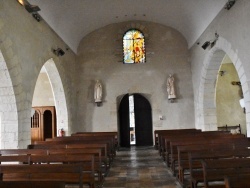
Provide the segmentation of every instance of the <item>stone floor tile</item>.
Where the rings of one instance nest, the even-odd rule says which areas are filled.
[[[121,148],[117,153],[117,155],[111,167],[107,176],[104,181],[103,188],[180,188],[180,186],[159,155],[158,151],[151,147],[132,147],[130,148]]]

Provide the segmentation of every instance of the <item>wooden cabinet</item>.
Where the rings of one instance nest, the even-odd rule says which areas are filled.
[[[47,138],[51,138],[56,137],[57,133],[56,122],[56,114],[55,107],[53,106],[42,106],[40,107],[31,107],[33,108],[35,112],[33,116],[31,118],[31,143],[34,143],[34,141],[42,141],[46,139]]]

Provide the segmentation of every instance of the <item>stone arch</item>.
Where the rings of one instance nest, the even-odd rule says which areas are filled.
[[[0,104],[0,139],[1,137],[0,143],[0,147],[1,149],[8,148],[18,148],[18,116],[16,102],[16,98],[14,92],[12,81],[7,67],[6,62],[1,51],[0,52]]]
[[[53,59],[51,57],[44,65],[45,69],[49,78],[50,83],[51,83],[53,95],[54,97],[56,111],[57,123],[57,129],[59,129],[63,128],[66,132],[66,134],[70,132],[68,122],[68,113],[67,109],[66,100],[64,89],[61,78],[59,74],[58,70]]]
[[[216,130],[217,128],[216,108],[215,99],[215,83],[217,76],[218,71],[222,60],[226,53],[230,57],[235,67],[241,82],[245,101],[246,105],[246,118],[247,122],[246,122],[248,134],[250,133],[248,128],[250,127],[250,119],[249,106],[250,102],[249,91],[249,84],[247,81],[245,71],[241,61],[236,53],[232,48],[231,44],[224,38],[220,37],[215,46],[211,49],[210,49],[208,53],[205,57],[203,64],[203,68],[201,72],[201,76],[198,93],[198,97],[195,102],[196,116],[196,128],[204,130]]]

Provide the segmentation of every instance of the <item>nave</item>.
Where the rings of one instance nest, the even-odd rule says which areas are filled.
[[[117,153],[117,155],[104,182],[103,188],[163,188],[179,188],[180,186],[175,177],[171,173],[159,155],[157,150],[152,147],[137,147],[133,146],[127,149],[121,148]]]

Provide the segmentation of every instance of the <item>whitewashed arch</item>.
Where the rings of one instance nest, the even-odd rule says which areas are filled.
[[[229,56],[235,67],[241,82],[246,106],[246,115],[247,135],[250,135],[250,101],[249,84],[247,81],[245,71],[241,61],[238,57],[237,53],[232,48],[230,43],[224,38],[220,37],[216,44],[213,48],[209,50],[207,55],[205,57],[203,64],[200,81],[198,94],[198,98],[195,102],[196,124],[196,128],[199,128],[203,130],[216,130],[217,128],[216,106],[215,101],[215,83],[220,65],[223,58],[226,54]]]
[[[3,56],[2,52],[0,50],[0,131],[0,147],[1,149],[10,148],[18,148],[18,116],[16,102],[12,81],[10,77],[9,71]]]
[[[54,98],[56,111],[57,123],[57,129],[59,129],[63,128],[66,132],[66,135],[69,131],[68,122],[68,113],[67,109],[66,100],[65,94],[61,78],[58,71],[56,66],[55,63],[51,57],[44,65],[45,69],[49,79],[51,85]]]

